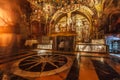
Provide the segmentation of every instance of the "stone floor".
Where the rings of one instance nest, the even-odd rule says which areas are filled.
[[[8,56],[7,55],[3,57],[4,56],[0,56],[0,80],[8,80],[7,77],[10,80],[120,80],[120,58],[114,55],[110,55],[105,53],[95,53],[75,52],[70,53],[62,52],[55,52],[43,50],[23,50],[18,53],[14,55]]]

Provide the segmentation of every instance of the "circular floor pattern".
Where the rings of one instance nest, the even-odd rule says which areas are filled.
[[[25,58],[20,60],[13,65],[14,68],[13,69],[14,74],[21,76],[28,77],[37,77],[51,75],[61,72],[69,68],[70,68],[71,64],[72,66],[73,59],[72,61],[71,57],[64,55],[57,54],[51,55],[46,54],[44,55],[35,55],[29,56]]]
[[[33,72],[37,72],[50,71],[58,68],[66,64],[68,60],[67,59],[65,56],[55,55],[43,55],[39,56],[34,56],[27,58],[20,62],[19,67],[21,69],[27,71]]]

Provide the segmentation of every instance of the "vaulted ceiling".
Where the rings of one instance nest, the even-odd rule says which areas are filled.
[[[60,17],[56,18],[60,13],[64,13],[70,12],[66,10],[72,9],[70,11],[74,10],[78,8],[80,9],[79,12],[81,12],[81,13],[89,18],[90,15],[91,20],[95,22],[95,26],[96,26],[100,29],[105,29],[107,31],[109,27],[109,30],[114,29],[109,26],[113,25],[111,26],[115,25],[120,22],[120,0],[17,0],[13,0],[13,2],[9,4],[13,4],[14,1],[19,7],[13,6],[14,8],[10,9],[15,11],[13,11],[16,16],[18,16],[15,21],[18,21],[14,23],[22,23],[21,18],[26,20],[26,22],[30,23],[30,22],[35,20],[43,24],[50,23],[52,22],[54,16],[54,20],[59,20]],[[4,1],[0,1],[0,4],[2,4],[0,8],[2,9],[8,1],[9,3],[10,1],[11,0],[8,0]],[[63,15],[60,16],[64,16],[64,14]],[[71,6],[74,5],[76,6]],[[57,13],[58,11],[58,15]]]
[[[79,8],[77,7],[76,6],[82,7],[83,9],[81,10],[87,10],[82,14],[85,14],[91,11],[92,12],[91,17],[92,15],[91,19],[96,22],[95,26],[100,30],[102,29],[107,30],[107,26],[109,29],[109,25],[111,25],[113,20],[111,19],[117,20],[120,15],[119,16],[120,12],[120,1],[118,0],[28,0],[28,1],[30,4],[32,9],[31,20],[36,20],[42,23],[45,23],[46,25],[46,21],[48,24],[54,16],[54,18],[56,17],[61,13],[67,13],[68,8],[69,9],[72,9],[73,8],[72,5],[77,5],[75,6],[73,7]],[[58,21],[60,19],[56,18],[58,19],[54,19]],[[57,14],[55,13],[60,12]],[[119,22],[120,22],[120,21],[116,21]],[[74,8],[73,10],[75,10]],[[86,9],[87,8],[89,9]]]

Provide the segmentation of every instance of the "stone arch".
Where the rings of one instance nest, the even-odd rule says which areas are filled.
[[[75,4],[74,6],[75,8],[71,10],[70,11],[72,13],[76,12],[82,15],[87,18],[91,25],[91,30],[92,32],[93,23],[92,16],[96,14],[93,10],[86,6],[79,4]],[[56,12],[53,16],[50,22],[49,29],[49,34],[51,34],[51,29],[53,28],[60,18],[64,16],[69,12],[69,9],[65,11],[64,12],[65,8],[62,8]],[[69,5],[68,4],[68,6],[69,6]]]

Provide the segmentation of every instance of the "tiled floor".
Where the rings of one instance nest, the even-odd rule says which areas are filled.
[[[113,55],[110,56],[102,54],[92,53],[79,52],[70,54],[69,53],[59,52],[46,52],[42,51],[42,52],[38,50],[39,51],[23,51],[19,52],[19,54],[4,57],[0,56],[0,80],[7,80],[5,76],[9,76],[10,80],[120,80],[120,58]],[[6,74],[6,72],[8,73],[10,74]]]

